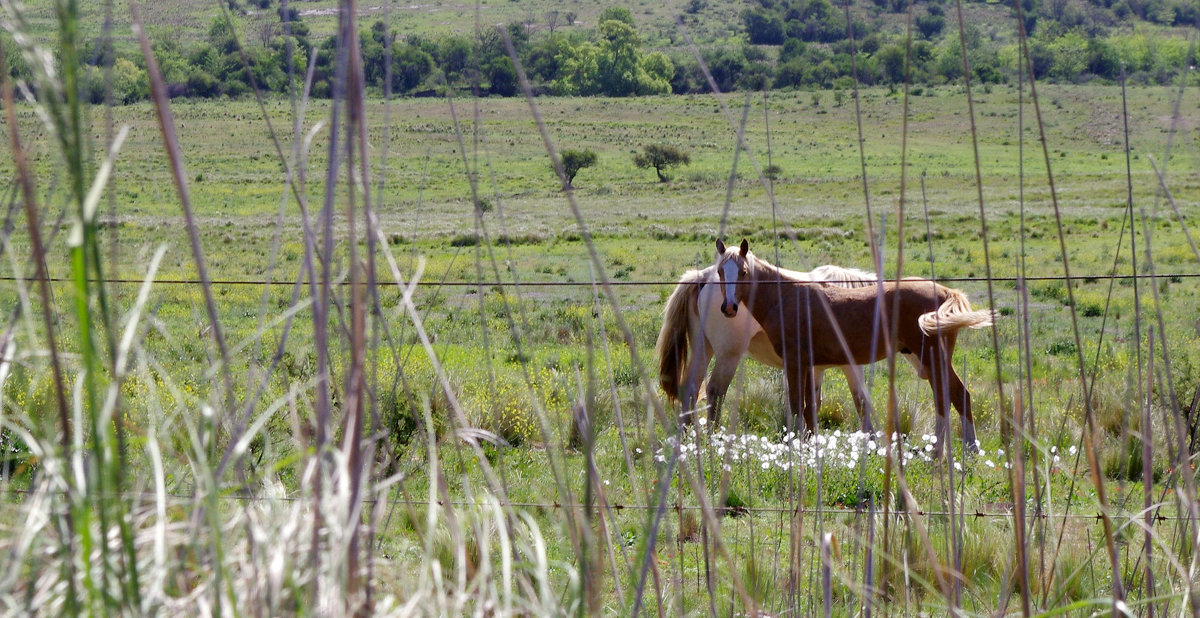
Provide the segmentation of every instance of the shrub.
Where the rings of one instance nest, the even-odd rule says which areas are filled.
[[[560,152],[560,158],[564,174],[566,175],[567,185],[571,186],[575,177],[579,171],[585,168],[594,166],[598,159],[597,153],[589,149],[578,150],[572,149],[565,149]]]
[[[124,104],[130,103],[148,98],[149,92],[149,84],[145,71],[128,59],[118,58],[113,65],[112,74],[112,86],[114,99],[117,103]]]
[[[196,69],[188,76],[187,83],[187,96],[210,98],[220,95],[220,82],[210,74],[201,69]]]
[[[681,165],[686,165],[690,163],[690,154],[674,146],[663,144],[651,144],[643,147],[642,152],[634,155],[634,164],[639,168],[646,168],[653,167],[660,182],[666,182],[670,179],[664,174],[664,170]]]

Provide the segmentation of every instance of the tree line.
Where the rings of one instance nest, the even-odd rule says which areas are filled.
[[[451,89],[483,96],[520,95],[516,71],[504,41],[509,39],[537,95],[618,96],[708,92],[710,78],[722,91],[791,88],[849,88],[855,85],[937,85],[962,80],[963,66],[958,28],[947,25],[946,0],[924,0],[916,5],[912,41],[900,34],[884,34],[883,22],[901,18],[908,0],[868,0],[868,11],[854,11],[848,25],[845,11],[826,0],[752,0],[741,16],[746,35],[739,42],[703,48],[699,64],[689,50],[655,50],[639,32],[628,8],[608,7],[593,27],[534,31],[523,24],[490,27],[471,35],[399,35],[379,20],[360,32],[366,83],[375,91],[410,96],[434,96]],[[1164,36],[1146,23],[1173,27],[1200,19],[1197,3],[1173,0],[1020,0],[1035,78],[1063,82],[1116,81],[1125,70],[1134,83],[1168,83],[1194,61],[1185,38]],[[336,55],[334,36],[315,41],[296,9],[276,9],[271,20],[245,21],[237,33],[225,17],[215,17],[201,43],[186,46],[174,37],[158,37],[152,45],[173,97],[238,97],[255,87],[274,93],[299,87],[312,58],[314,97],[333,96]],[[130,103],[148,98],[149,90],[142,58],[135,50],[118,51],[110,39],[94,39],[81,52],[91,66],[81,87],[92,102]],[[1019,57],[1016,41],[1002,42],[973,22],[963,31],[973,81],[999,84],[1016,78]],[[14,78],[27,77],[28,70],[10,37],[2,37]],[[1135,18],[1144,27],[1117,29],[1121,21]],[[700,11],[708,0],[692,0],[684,10]],[[261,9],[271,7],[271,0],[253,0]]]
[[[861,84],[941,84],[962,79],[962,45],[956,23],[948,24],[947,8],[955,6],[947,0],[926,0],[915,3],[911,43],[907,35],[882,35],[884,22],[903,23],[909,0],[868,0],[866,12],[847,13],[827,0],[755,0],[742,14],[749,44],[780,46],[770,87],[804,86],[843,87],[856,73]],[[1166,28],[1200,25],[1200,5],[1183,0],[1020,0],[1020,18],[1027,35],[1030,66],[1036,79],[1060,82],[1117,81],[1124,71],[1136,84],[1167,83],[1193,62],[1187,38],[1167,34]],[[963,30],[972,80],[985,83],[1006,82],[1016,76],[1020,57],[1015,31],[1004,40],[980,24],[970,21]],[[993,10],[1014,25],[1017,9]]]

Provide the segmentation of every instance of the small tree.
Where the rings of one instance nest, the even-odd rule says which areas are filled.
[[[688,153],[670,145],[662,144],[651,144],[643,147],[643,151],[634,156],[634,162],[637,167],[642,168],[654,167],[660,182],[666,182],[670,179],[662,172],[668,168],[680,165],[686,165],[690,163],[690,157]]]
[[[593,166],[597,163],[597,155],[594,151],[587,149],[580,150],[567,149],[560,151],[560,157],[563,169],[567,179],[567,185],[571,186],[576,175],[581,169]]]

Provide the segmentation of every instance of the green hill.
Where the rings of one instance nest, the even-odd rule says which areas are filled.
[[[519,93],[516,72],[503,43],[507,32],[538,94],[615,96],[708,92],[711,80],[722,91],[800,88],[849,89],[856,85],[941,85],[963,79],[962,40],[975,83],[1014,82],[1021,66],[1018,6],[996,2],[919,1],[910,8],[903,0],[858,0],[847,5],[828,0],[752,0],[741,3],[694,0],[670,4],[640,2],[566,4],[545,0],[490,1],[472,5],[436,0],[418,5],[374,4],[359,9],[368,83],[381,93],[390,72],[390,90],[397,94],[442,94],[447,88],[467,94],[511,96]],[[252,88],[283,92],[298,81],[311,55],[316,54],[315,95],[329,96],[338,10],[333,0],[289,2],[278,0],[227,0],[226,5],[166,0],[142,7],[143,20],[175,96],[242,96]],[[1124,72],[1134,84],[1169,84],[1193,62],[1188,36],[1200,16],[1200,6],[1178,0],[1022,0],[1019,9],[1028,37],[1028,64],[1038,79],[1063,83],[1116,82]],[[82,3],[83,60],[96,67],[112,66],[114,99],[121,104],[146,98],[147,88],[128,10],[108,3]],[[36,0],[25,11],[28,32],[48,38],[54,20],[51,0]],[[108,86],[103,71],[93,71],[84,87],[92,101],[103,101]],[[27,73],[18,54],[10,53],[15,76]],[[5,35],[2,43],[15,52],[15,43]]]

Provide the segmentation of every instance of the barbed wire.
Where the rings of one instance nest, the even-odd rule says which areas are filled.
[[[1066,276],[1058,275],[1028,276],[1024,277],[1008,276],[991,277],[992,282],[1036,282],[1055,281],[1088,282],[1115,280],[1154,280],[1193,279],[1200,278],[1200,273],[1156,273],[1133,275],[1129,274],[1077,275]],[[418,287],[590,287],[596,284],[589,281],[509,281],[487,280],[483,281],[417,281]],[[294,281],[282,279],[277,280],[253,279],[222,279],[209,281],[213,286],[292,285]],[[616,287],[663,286],[681,284],[678,280],[651,280],[630,281],[610,280],[609,284]],[[904,277],[908,281],[922,281],[967,283],[988,281],[987,277],[939,277],[935,279],[916,277]],[[153,284],[176,285],[198,285],[203,282],[195,278],[165,278],[153,280]],[[141,285],[145,279],[127,278],[107,278],[99,280],[88,279],[93,283]],[[36,283],[43,280],[35,277],[24,278],[8,275],[0,277],[0,282],[17,282]],[[51,277],[44,280],[49,283],[73,283],[74,279],[67,277]],[[856,282],[862,280],[845,280],[832,279],[805,283],[822,283],[826,284]],[[762,279],[757,283],[766,284],[795,282],[790,280]],[[350,285],[349,281],[332,281],[336,285]],[[895,282],[894,278],[885,277],[884,282]],[[701,285],[701,283],[688,283],[684,285]]]
[[[803,515],[870,515],[866,508],[832,507],[811,508],[783,506],[752,506],[740,505],[735,507],[712,507],[733,517],[757,513]],[[896,515],[928,517],[1000,518],[1009,520],[1015,514],[1011,511],[990,511],[977,508],[963,511],[931,510],[910,511],[903,509],[892,512]],[[1057,520],[1102,521],[1102,513],[1050,513],[1029,509],[1024,516],[1028,520]],[[564,504],[560,502],[508,501],[497,501],[500,507],[549,510],[567,509],[582,510],[586,508],[583,504]],[[305,498],[293,496],[265,496],[222,494],[217,498],[231,502],[299,502]],[[603,505],[597,501],[593,508],[609,508],[618,512],[626,510],[646,511],[659,510],[659,505],[609,502]],[[402,504],[428,507],[430,500],[406,498],[402,500],[365,498],[360,501],[365,504]],[[127,500],[136,498],[147,499],[157,498],[158,494],[150,492],[103,492],[97,497]],[[64,490],[41,491],[28,489],[2,488],[0,493],[11,495],[30,496],[37,494],[68,495]],[[701,511],[704,507],[676,502],[660,507],[665,510],[677,513]],[[1123,511],[1108,514],[1112,518],[1145,521],[1145,511]],[[1152,523],[1193,521],[1189,516],[1165,515],[1159,513],[1151,516]],[[450,506],[456,507],[471,506],[479,503],[466,500],[437,500],[436,504],[441,507]],[[177,500],[195,500],[195,495],[168,493],[166,497]]]

